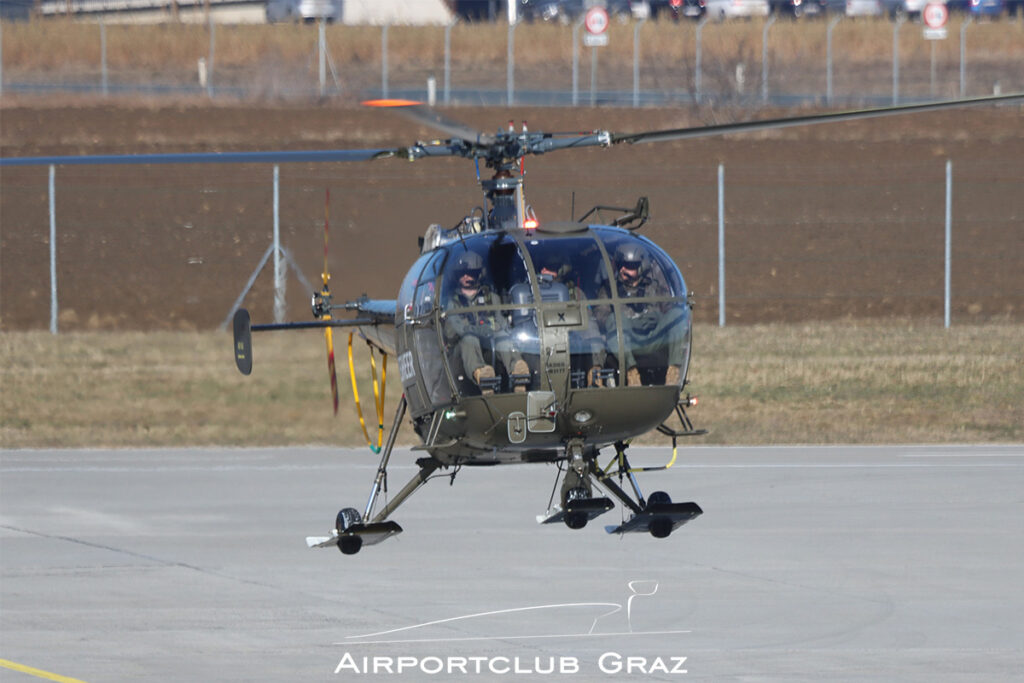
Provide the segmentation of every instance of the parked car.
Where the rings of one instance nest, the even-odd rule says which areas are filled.
[[[300,17],[298,9],[298,0],[268,0],[265,9],[265,15],[268,23],[277,23],[299,21]]]
[[[919,17],[924,7],[928,4],[929,0],[881,0],[883,8],[883,12],[893,18],[900,17]]]
[[[845,12],[845,0],[769,0],[771,12],[780,15],[790,16],[796,18],[808,16],[818,16],[830,12]]]
[[[583,0],[520,0],[520,5],[518,11],[519,17],[527,21],[553,21],[565,24],[573,23],[584,15],[587,9]],[[609,17],[620,22],[628,21],[633,15],[633,4],[628,0],[607,0],[606,7]]]
[[[852,17],[871,16],[877,16],[883,14],[883,9],[880,0],[846,0],[845,12],[846,16]]]
[[[681,0],[678,12],[684,17],[695,20],[701,18],[706,12],[706,0]]]
[[[660,20],[668,20],[677,21],[682,18],[698,18],[704,14],[704,0],[649,0],[650,18]]]
[[[719,20],[727,18],[741,17],[768,16],[770,9],[768,0],[706,0],[705,9],[707,16]]]
[[[34,2],[31,0],[3,0],[0,4],[0,19],[8,21],[26,21],[30,18]]]
[[[1004,7],[1003,0],[970,0],[970,10],[972,15],[977,16],[985,16],[990,17],[999,16],[1003,13]]]
[[[322,19],[328,22],[342,21],[342,0],[268,0],[265,10],[266,20],[270,23],[290,22],[295,21],[313,22]]]

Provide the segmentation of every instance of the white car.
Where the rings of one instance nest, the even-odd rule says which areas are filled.
[[[880,0],[846,0],[845,12],[846,16],[852,17],[865,16],[877,16],[883,14],[883,9]]]
[[[769,5],[768,0],[707,0],[705,8],[706,16],[718,20],[726,18],[740,17],[769,16]]]

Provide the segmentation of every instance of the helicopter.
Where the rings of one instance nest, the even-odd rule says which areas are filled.
[[[692,299],[677,265],[663,249],[639,232],[650,217],[647,199],[641,196],[632,207],[597,206],[572,221],[541,221],[525,197],[524,158],[584,148],[671,141],[964,107],[1023,102],[1024,93],[1004,95],[632,133],[603,131],[548,133],[509,127],[484,134],[412,101],[371,101],[368,106],[389,107],[449,136],[402,147],[330,150],[0,158],[0,166],[91,163],[160,164],[198,162],[361,162],[392,159],[462,158],[473,162],[484,202],[446,228],[434,222],[419,237],[420,253],[401,282],[395,299],[361,298],[335,304],[329,285],[326,220],[322,288],[312,294],[312,320],[255,325],[242,307],[233,313],[233,352],[238,370],[248,376],[253,369],[252,332],[323,328],[335,413],[338,402],[332,331],[349,327],[380,353],[396,357],[403,391],[385,441],[383,402],[378,405],[378,467],[364,508],[342,507],[330,535],[306,537],[308,547],[334,547],[349,555],[403,532],[391,515],[417,490],[438,476],[454,479],[463,467],[540,463],[557,466],[548,508],[536,520],[579,530],[620,503],[624,521],[604,527],[611,535],[646,534],[663,539],[704,512],[696,502],[676,502],[664,491],[642,492],[637,475],[669,469],[676,461],[678,439],[698,434],[686,411],[697,403],[687,390],[692,341]],[[407,414],[419,439],[416,475],[378,509],[381,494],[387,494],[389,464],[399,429]],[[666,465],[634,467],[627,454],[631,440],[654,429],[672,440],[672,457]]]
[[[694,427],[686,411],[698,402],[686,389],[691,350],[691,297],[677,265],[658,245],[638,233],[649,217],[648,199],[641,196],[633,207],[596,206],[574,221],[541,221],[525,198],[523,158],[571,149],[664,141],[1022,100],[1019,94],[626,134],[603,131],[552,134],[509,127],[492,134],[477,132],[413,101],[367,101],[365,106],[394,107],[411,118],[452,136],[393,149],[335,150],[335,160],[466,158],[474,162],[484,201],[448,229],[431,223],[419,239],[420,254],[408,271],[394,300],[360,299],[336,305],[330,295],[325,252],[323,288],[312,296],[313,321],[254,325],[244,308],[234,315],[235,362],[243,375],[252,372],[252,332],[324,327],[336,411],[337,395],[331,329],[352,326],[382,354],[397,356],[403,390],[364,509],[342,508],[330,536],[307,536],[308,547],[336,547],[346,555],[403,532],[391,516],[402,503],[433,477],[454,476],[464,467],[528,463],[556,464],[558,472],[547,511],[536,517],[540,524],[561,523],[578,530],[619,503],[630,513],[621,524],[605,526],[609,534],[646,533],[662,539],[703,513],[697,502],[676,502],[663,490],[644,495],[636,474],[667,469],[675,463],[678,438],[707,433]],[[419,440],[416,475],[378,511],[398,430],[407,412]],[[627,453],[631,439],[655,429],[672,439],[672,460],[660,467],[634,467]],[[587,220],[606,213],[619,214],[605,224]],[[615,453],[603,468],[599,456],[608,449]],[[354,313],[355,318],[336,319],[338,310]],[[480,162],[493,172],[490,178],[481,177]]]

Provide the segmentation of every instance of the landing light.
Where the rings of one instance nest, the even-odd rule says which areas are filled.
[[[578,410],[573,416],[574,421],[583,425],[593,419],[593,413],[587,410]]]

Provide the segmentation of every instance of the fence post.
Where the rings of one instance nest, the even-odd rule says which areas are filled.
[[[590,82],[590,104],[592,107],[596,105],[596,84],[597,78],[598,56],[596,48],[597,47],[591,46],[591,59]]]
[[[283,323],[285,316],[285,308],[286,266],[282,258],[282,251],[280,243],[280,212],[279,165],[275,164],[273,168],[273,237],[275,293],[274,304],[274,315],[275,323]]]
[[[507,103],[510,107],[514,102],[514,73],[515,69],[514,56],[514,33],[517,23],[510,23],[508,28],[507,51]]]
[[[708,21],[708,17],[704,16],[698,23],[696,27],[696,37],[695,41],[696,45],[695,68],[695,102],[700,103],[702,96],[702,30]]]
[[[51,164],[49,168],[49,184],[48,188],[49,196],[50,242],[51,308],[50,331],[55,336],[58,332],[58,310],[57,287],[57,267],[56,263],[57,251],[57,242],[55,208],[55,165]]]
[[[213,81],[214,67],[215,45],[215,26],[211,12],[208,17],[209,21],[209,32],[210,36],[209,57],[207,71],[207,96],[212,99],[213,97]]]
[[[634,24],[633,49],[633,108],[639,107],[639,33],[641,26],[645,23],[646,19],[641,19]]]
[[[945,216],[945,293],[944,324],[946,329],[950,328],[951,316],[951,259],[952,247],[951,243],[952,231],[952,160],[946,160],[946,193]]]
[[[382,80],[381,93],[382,98],[386,99],[389,97],[388,84],[388,23],[382,26],[381,48],[382,52],[381,63],[381,76]]]
[[[578,106],[579,76],[579,31],[583,24],[583,17],[573,26],[572,33],[572,55],[572,107]]]
[[[325,22],[322,17],[317,20],[318,28],[318,43],[319,89],[319,95],[322,99],[325,95],[326,79],[326,51]]]
[[[444,73],[443,100],[446,105],[450,104],[451,57],[451,29],[457,21],[457,18],[445,26],[444,35]]]
[[[966,30],[973,20],[973,16],[968,16],[961,26],[960,35],[960,98],[965,97],[966,87]]]
[[[762,101],[766,103],[768,98],[768,52],[767,47],[768,33],[769,29],[776,19],[778,15],[773,13],[769,17],[764,26],[762,34],[762,76],[761,80],[762,92]]]
[[[726,323],[725,312],[725,243],[724,220],[724,165],[719,163],[718,170],[718,240],[719,262],[719,326],[724,327]]]
[[[833,31],[836,26],[842,19],[844,15],[838,15],[829,22],[827,29],[827,54],[826,59],[827,71],[826,98],[827,104],[831,106],[833,103],[833,45],[832,41]]]
[[[899,102],[899,43],[899,35],[900,29],[905,20],[904,16],[898,16],[894,23],[893,38],[893,84],[892,103],[895,107]]]
[[[102,94],[105,98],[109,94],[108,81],[107,46],[105,22],[101,16],[99,24],[100,28],[101,54],[101,86]]]
[[[935,98],[936,94],[936,40],[930,40],[930,86],[929,93],[931,98]]]

